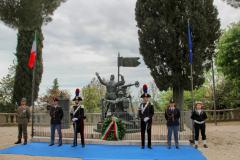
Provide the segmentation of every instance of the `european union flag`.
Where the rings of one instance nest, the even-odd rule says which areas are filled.
[[[188,22],[188,40],[189,54],[189,61],[191,65],[192,63],[192,55],[193,57],[192,48],[192,33],[189,21]]]

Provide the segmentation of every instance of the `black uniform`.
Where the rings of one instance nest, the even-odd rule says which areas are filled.
[[[84,114],[84,110],[83,106],[79,105],[80,106],[73,106],[71,113],[70,112],[71,119],[76,118],[77,118],[77,120],[73,122],[74,133],[74,137],[73,146],[77,146],[77,133],[80,133],[81,139],[81,143],[83,147],[85,146],[84,137],[84,121],[85,117]]]
[[[205,121],[207,119],[207,115],[206,114],[202,109],[201,112],[199,112],[196,110],[192,112],[191,118],[194,122],[195,139],[195,141],[197,141],[199,140],[199,130],[201,130],[202,140],[206,140],[206,136],[205,132],[206,128]]]
[[[172,147],[171,146],[172,133],[174,134],[174,138],[176,147],[178,148],[179,143],[178,138],[179,125],[180,113],[179,109],[175,108],[173,109],[172,110],[169,106],[168,109],[165,110],[165,118],[167,122],[168,133],[167,137],[168,141],[168,147]]]
[[[151,132],[152,122],[152,118],[154,114],[154,109],[153,105],[149,102],[147,104],[145,103],[141,103],[140,105],[139,112],[139,116],[141,120],[141,139],[142,147],[146,146],[145,145],[145,132],[147,128],[148,142],[148,147],[151,148]],[[147,116],[149,118],[148,121],[145,122],[144,120]]]
[[[51,124],[61,124],[61,121],[63,117],[63,111],[61,107],[60,106],[54,107],[55,106],[51,106],[50,110]]]
[[[167,126],[175,126],[179,125],[180,113],[179,109],[177,108],[175,108],[172,110],[169,108],[165,110],[165,118],[167,122]]]

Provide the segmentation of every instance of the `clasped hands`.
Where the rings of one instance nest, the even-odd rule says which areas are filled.
[[[149,117],[145,117],[144,120],[144,122],[147,122],[150,118]]]
[[[78,120],[78,118],[73,118],[72,121],[74,122]]]

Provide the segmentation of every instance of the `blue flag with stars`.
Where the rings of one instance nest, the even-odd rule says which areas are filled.
[[[193,53],[192,52],[192,34],[190,24],[188,21],[188,41],[189,55],[189,63],[192,64]]]

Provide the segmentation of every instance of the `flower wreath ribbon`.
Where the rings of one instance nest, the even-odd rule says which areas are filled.
[[[117,124],[118,120],[118,118],[116,117],[112,117],[112,121],[111,122],[108,126],[104,132],[103,137],[102,135],[101,140],[106,140],[107,138],[107,137],[112,129],[114,130],[114,138],[117,140],[119,140],[119,128]]]

